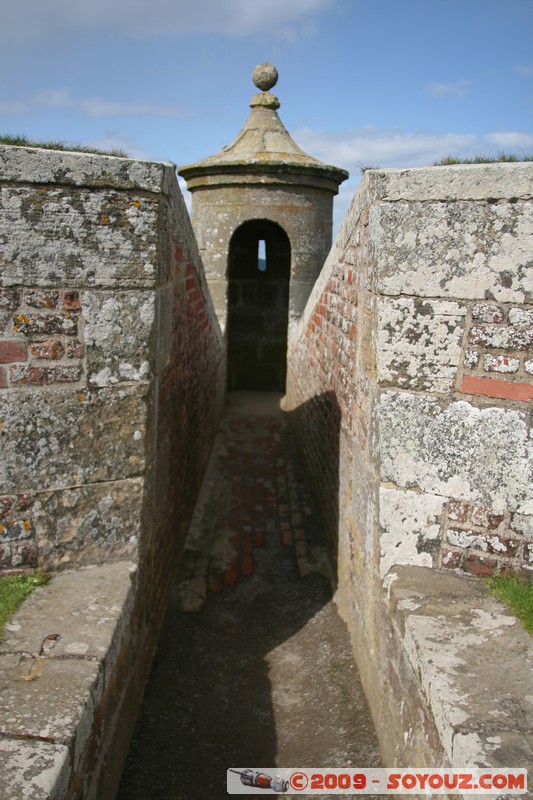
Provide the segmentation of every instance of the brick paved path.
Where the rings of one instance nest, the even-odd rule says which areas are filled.
[[[347,632],[331,600],[328,562],[320,537],[320,523],[278,396],[237,393],[228,395],[228,409],[222,422],[186,545],[182,568],[166,619],[117,800],[222,800],[226,795],[227,767],[255,768],[340,766],[379,766],[378,745],[350,649]]]
[[[182,609],[189,611],[199,610],[203,604],[207,591],[221,592],[224,587],[234,586],[241,577],[251,577],[254,572],[254,552],[276,536],[293,551],[301,578],[317,571],[328,579],[332,576],[320,534],[320,524],[287,421],[279,409],[279,395],[269,393],[261,395],[243,392],[228,394],[228,411],[223,419],[187,541],[181,577]]]

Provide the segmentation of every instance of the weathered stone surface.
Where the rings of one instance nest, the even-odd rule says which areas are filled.
[[[486,327],[475,326],[470,329],[469,338],[470,343],[493,349],[503,349],[515,351],[520,350],[527,350],[533,346],[533,327],[528,330],[520,327],[502,326],[496,327],[494,326]]]
[[[142,190],[157,193],[168,191],[168,186],[175,177],[175,166],[169,163],[150,162],[92,154],[58,151],[39,148],[24,148],[0,144],[0,171],[4,180],[19,183],[52,184],[86,187],[112,187],[116,189]]]
[[[403,644],[438,728],[450,765],[460,767],[469,764],[509,767],[511,763],[522,767],[533,763],[533,677],[528,665],[533,664],[533,649],[530,637],[518,621],[493,598],[487,595],[478,581],[413,567],[396,567],[390,573],[390,603],[402,632]]]
[[[532,164],[398,171],[367,171],[299,323],[290,327],[288,401],[300,433],[302,449],[319,498],[332,498],[321,503],[326,527],[333,531],[338,565],[337,599],[351,628],[354,651],[379,728],[384,757],[397,765],[471,763],[482,755],[484,764],[532,763],[531,743],[513,728],[512,710],[507,717],[505,737],[475,717],[478,688],[490,686],[466,658],[460,690],[456,687],[437,705],[428,700],[426,677],[436,701],[447,675],[445,663],[434,669],[433,662],[447,654],[448,631],[457,628],[455,618],[446,618],[434,641],[436,659],[428,647],[418,659],[406,657],[404,622],[436,587],[442,598],[431,608],[437,621],[455,607],[454,593],[461,595],[464,576],[443,587],[439,564],[485,575],[502,569],[530,570],[525,539],[533,506],[530,473],[529,411],[524,403],[527,365],[523,350],[502,352],[501,346],[527,345],[528,309],[522,305],[531,290],[531,234],[533,230]],[[404,605],[388,617],[381,588],[395,592],[395,573],[426,574],[420,593],[405,583]],[[459,728],[453,715],[455,693],[462,698],[473,691],[472,717]],[[508,696],[499,683],[506,670],[502,659],[491,696],[492,709],[499,691],[507,709]],[[471,613],[483,591],[478,583],[464,604]],[[470,327],[486,330],[484,343],[468,343]],[[458,390],[483,389],[468,402],[456,402]],[[519,360],[519,369],[505,380],[496,372]],[[523,657],[512,651],[513,676],[523,669]],[[487,397],[487,384],[499,393],[495,401]],[[523,688],[516,685],[514,696],[522,699]],[[492,379],[484,367],[497,368]],[[400,391],[384,390],[389,383]],[[483,659],[483,644],[476,655]]]
[[[440,545],[440,518],[445,502],[443,497],[404,491],[382,487],[380,491],[380,548],[381,552],[380,569],[381,576],[384,577],[393,565],[407,564],[430,567],[434,565],[432,553],[438,553]]]
[[[152,330],[155,322],[155,299],[153,293],[137,291],[116,291],[112,292],[86,291],[82,295],[82,310],[87,358],[87,368],[89,384],[102,387],[121,382],[148,380],[150,370],[149,361]]]
[[[70,565],[98,563],[111,559],[136,558],[143,529],[142,515],[144,482],[142,478],[131,478],[126,480],[98,483],[60,491],[43,493],[36,496],[32,504],[32,518],[35,529],[40,561],[46,567],[63,567]]]
[[[459,200],[480,200],[484,201],[488,198],[503,200],[532,199],[533,166],[527,162],[521,163],[496,163],[473,165],[459,165],[425,168],[370,170],[366,172],[364,178],[366,194],[372,199],[385,199],[391,203],[401,200],[412,201],[424,201],[433,200],[451,202]]]
[[[533,296],[533,282],[530,241],[533,234],[533,205],[529,203],[476,204],[463,202],[449,203],[377,203],[370,210],[370,222],[379,289],[384,294],[406,294],[428,297],[483,299],[489,296],[499,302],[526,302]]]
[[[0,771],[2,775],[2,785],[0,792],[5,800],[49,800],[53,798],[66,797],[69,774],[69,751],[65,745],[49,743],[35,740],[25,742],[13,739],[0,739]]]
[[[0,656],[0,679],[3,689],[0,695],[0,732],[3,737],[10,737],[50,739],[58,743],[69,744],[71,739],[80,729],[83,714],[92,709],[95,696],[101,692],[103,686],[99,685],[99,663],[76,659],[62,660],[11,654]]]
[[[120,390],[104,389],[90,391],[33,389],[30,393],[14,392],[0,396],[0,417],[4,423],[0,439],[2,454],[0,461],[0,477],[4,493],[35,492],[48,488],[121,479],[140,474],[144,468],[144,434],[146,419],[144,392],[135,386],[124,386]]]
[[[156,277],[157,259],[157,204],[152,198],[136,197],[113,190],[101,191],[86,189],[75,190],[57,187],[3,187],[0,191],[0,256],[4,285],[71,286],[112,286],[118,280],[122,285],[152,286]]]
[[[522,513],[531,513],[533,509],[533,489],[529,478],[531,446],[528,436],[528,421],[525,413],[518,410],[494,407],[481,409],[463,401],[442,405],[433,398],[404,393],[386,392],[381,396],[380,425],[381,471],[382,479],[391,481],[402,487],[418,487],[426,492],[468,500],[489,506],[496,510],[508,507]]]
[[[9,622],[0,646],[0,652],[39,654],[47,637],[51,634],[59,634],[46,656],[51,659],[72,656],[103,659],[108,652],[114,639],[116,626],[131,588],[135,567],[133,563],[122,561],[55,574],[49,584],[38,588],[22,605]]]
[[[466,309],[458,303],[447,301],[427,300],[423,301],[419,298],[403,298],[395,299],[380,297],[378,309],[378,339],[377,343],[378,375],[380,383],[405,388],[434,391],[441,393],[451,391],[461,356],[461,342],[464,330]]]

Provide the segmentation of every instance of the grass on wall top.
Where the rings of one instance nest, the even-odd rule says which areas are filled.
[[[24,599],[26,599],[38,586],[42,586],[48,582],[48,576],[41,572],[27,574],[11,575],[0,577],[0,642],[3,637],[4,626],[10,619]]]
[[[533,583],[513,576],[494,575],[487,580],[489,591],[507,606],[517,618],[521,621],[528,632],[533,636]]]
[[[116,156],[116,157],[129,158],[129,154],[125,151],[119,148],[115,149],[105,150],[83,145],[70,143],[62,141],[54,141],[44,142],[31,140],[24,135],[20,135],[0,134],[0,144],[5,144],[24,147],[31,147],[43,149],[85,153],[90,154]]]
[[[459,164],[474,164],[497,163],[513,163],[518,162],[533,161],[533,155],[520,155],[505,153],[502,152],[494,156],[490,155],[482,155],[469,158],[463,158],[456,156],[449,155],[433,163],[433,166],[447,166]]]

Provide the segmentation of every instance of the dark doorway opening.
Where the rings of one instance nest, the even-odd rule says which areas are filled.
[[[268,220],[253,220],[244,223],[235,231],[230,241],[228,261],[228,309],[227,326],[228,348],[228,390],[273,390],[284,391],[286,376],[288,310],[291,250],[288,236],[280,226]]]

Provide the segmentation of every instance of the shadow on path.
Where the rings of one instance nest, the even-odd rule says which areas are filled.
[[[182,569],[168,610],[117,800],[211,800],[226,797],[226,772],[229,767],[271,768],[276,767],[379,766],[378,744],[353,661],[347,631],[332,602],[318,519],[298,462],[288,424],[276,404],[235,396],[223,421],[186,546]],[[194,614],[183,607],[199,609]]]

